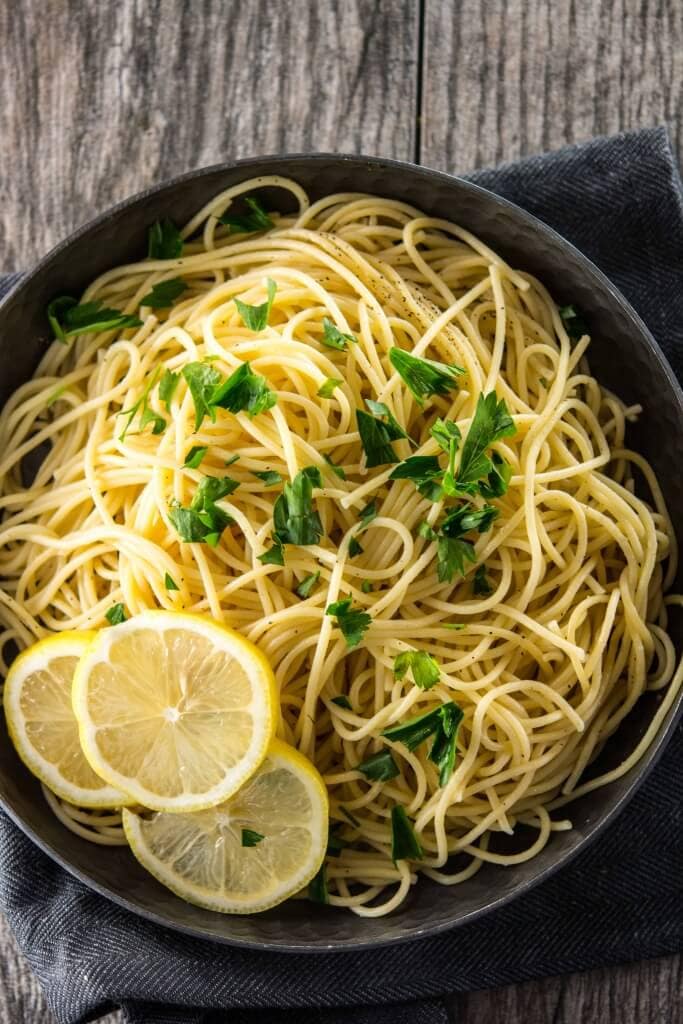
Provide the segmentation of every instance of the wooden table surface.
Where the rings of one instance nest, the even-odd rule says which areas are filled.
[[[683,2],[677,0],[243,0],[0,0],[0,136],[3,158],[0,174],[0,271],[26,267],[79,224],[125,196],[176,173],[234,157],[289,151],[334,150],[386,155],[460,172],[619,130],[666,122],[680,157],[683,140]],[[682,1024],[683,970],[680,956],[577,975],[550,979],[452,998],[453,1020],[467,1024]],[[0,916],[0,1024],[49,1024],[53,1016]]]

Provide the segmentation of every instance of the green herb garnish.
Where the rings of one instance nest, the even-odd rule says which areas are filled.
[[[167,369],[162,376],[159,385],[159,399],[165,403],[167,411],[170,413],[170,404],[178,384],[180,377],[180,373],[175,373]]]
[[[325,864],[323,863],[318,872],[309,884],[308,889],[309,898],[313,901],[318,903],[325,904],[329,904],[329,895],[328,890]]]
[[[373,585],[371,581],[367,579],[364,579],[361,584],[361,589],[362,593],[367,594],[373,592]]]
[[[355,536],[352,536],[350,540],[348,549],[350,558],[356,557],[358,555],[362,554],[364,550],[362,546]]]
[[[248,233],[270,229],[275,226],[260,201],[255,196],[244,196],[244,202],[248,208],[248,212],[241,216],[225,214],[218,218],[219,222],[229,227],[231,233]]]
[[[198,468],[206,454],[208,450],[208,446],[192,446],[187,455],[184,461],[184,468]]]
[[[392,844],[391,855],[394,862],[403,859],[421,859],[423,855],[423,850],[403,805],[395,805],[392,809],[391,815],[392,833]]]
[[[440,477],[443,472],[439,464],[438,456],[411,456],[398,465],[391,473],[389,479],[394,480],[410,480],[418,486],[429,483]]]
[[[476,554],[473,544],[469,541],[459,538],[454,539],[446,536],[437,536],[437,570],[439,582],[451,582],[455,573],[464,576],[466,571],[465,566],[467,562],[472,563],[476,561]]]
[[[125,614],[124,603],[116,603],[105,613],[105,617],[110,625],[116,625],[127,621],[127,617]]]
[[[497,451],[493,451],[491,455],[492,469],[486,480],[480,480],[478,485],[479,493],[487,499],[498,498],[502,496],[507,492],[512,472],[512,468]]]
[[[323,453],[323,458],[334,474],[338,477],[343,480],[347,479],[345,470],[340,466],[336,465],[332,460],[327,454]]]
[[[402,680],[410,669],[415,685],[424,690],[430,689],[439,681],[440,675],[439,665],[434,657],[426,652],[418,650],[402,652],[394,658],[394,675],[398,680]]]
[[[71,337],[82,334],[142,326],[142,322],[137,316],[124,313],[114,308],[104,307],[102,300],[95,300],[81,304],[72,296],[60,296],[52,301],[47,308],[47,316],[55,338],[64,343]]]
[[[323,335],[321,340],[324,345],[331,348],[339,350],[343,350],[347,347],[347,343],[358,343],[356,338],[350,334],[344,334],[339,330],[331,319],[325,317],[323,320]]]
[[[175,278],[159,282],[153,286],[151,291],[141,300],[140,305],[155,308],[166,308],[172,306],[174,302],[183,292],[187,290],[188,286],[181,278]]]
[[[447,364],[417,357],[395,346],[389,353],[390,361],[402,378],[420,406],[424,406],[424,398],[433,395],[445,395],[457,387],[456,378],[467,372],[462,368],[452,364]]]
[[[331,603],[326,609],[326,614],[336,617],[336,623],[345,638],[348,648],[356,647],[361,641],[372,621],[371,616],[366,612],[359,609],[352,609],[352,602],[351,597]]]
[[[476,530],[480,533],[488,532],[493,522],[499,515],[499,510],[490,504],[478,509],[467,503],[456,508],[449,510],[441,525],[441,535],[452,538],[458,538],[471,531]]]
[[[249,362],[244,362],[229,378],[215,388],[210,398],[211,407],[217,406],[233,413],[244,411],[252,418],[259,414],[272,408],[277,403],[277,396],[268,386],[266,379],[252,370]]]
[[[391,442],[408,436],[385,404],[366,399],[366,403],[373,416],[360,409],[356,411],[357,425],[362,446],[366,455],[366,463],[368,468],[399,462]]]
[[[436,532],[428,522],[422,521],[418,527],[418,535],[424,539],[429,541],[433,541],[437,540],[438,536]]]
[[[264,565],[271,564],[281,566],[285,566],[285,558],[284,547],[280,542],[274,541],[271,547],[256,558]]]
[[[270,313],[273,303],[277,288],[276,284],[271,278],[267,278],[266,291],[267,289],[267,301],[259,305],[249,305],[238,299],[234,300],[239,313],[246,327],[255,332],[260,332],[267,326]]]
[[[334,390],[343,384],[342,380],[337,378],[329,377],[323,383],[317,391],[317,396],[323,398],[330,399],[333,395]]]
[[[399,775],[399,769],[394,759],[390,750],[386,749],[376,754],[371,756],[355,767],[368,779],[374,781],[389,781]]]
[[[152,259],[171,259],[180,257],[183,249],[183,240],[175,224],[170,219],[166,218],[161,221],[157,221],[148,231],[148,256]]]
[[[165,588],[169,591],[180,591],[178,586],[168,572],[165,573],[164,584]]]
[[[285,483],[283,492],[275,501],[273,513],[274,528],[273,533],[274,539],[281,544],[291,544],[305,546],[317,544],[323,534],[323,527],[319,516],[313,505],[312,495],[313,487],[321,487],[320,470],[316,467],[308,467],[298,473],[292,482]]]
[[[122,432],[117,439],[123,442],[135,416],[140,412],[139,428],[141,432],[148,424],[152,423],[152,434],[157,435],[164,431],[167,424],[164,417],[150,409],[148,404],[150,391],[156,383],[159,373],[159,369],[157,369],[144,389],[142,394],[130,409],[122,410],[116,416],[127,416]]]
[[[241,833],[241,847],[254,847],[264,840],[265,836],[253,830],[245,828],[242,828]]]
[[[436,708],[421,714],[399,725],[393,726],[383,731],[382,735],[396,742],[401,742],[411,751],[415,750],[420,744],[430,737],[434,737],[428,756],[431,761],[435,763],[439,771],[439,782],[442,787],[446,784],[452,773],[455,761],[456,740],[459,726],[464,716],[461,708],[455,702],[451,701]]]
[[[320,577],[320,572],[319,570],[314,573],[309,575],[302,580],[295,589],[295,593],[302,599],[306,599],[310,596]]]
[[[360,524],[358,532],[359,533],[365,530],[368,526],[378,515],[378,511],[375,501],[369,503],[361,509],[359,516]]]
[[[456,484],[458,492],[469,493],[476,489],[477,482],[483,478],[488,478],[494,467],[492,460],[486,453],[488,448],[495,442],[506,436],[513,436],[516,432],[516,428],[503,399],[498,400],[495,391],[486,395],[480,394],[473,419],[463,446]]]
[[[268,487],[280,484],[283,478],[279,472],[275,471],[253,471],[253,475],[262,481]]]
[[[215,411],[212,399],[217,387],[221,381],[221,375],[212,367],[204,362],[192,362],[183,367],[182,374],[187,384],[193,399],[195,410],[195,432],[199,429],[206,415],[210,415],[211,421],[215,422]]]
[[[345,695],[340,695],[330,699],[331,703],[335,704],[335,705],[348,710],[352,710],[352,706],[347,696]]]
[[[212,477],[206,476],[200,483],[189,507],[183,507],[176,503],[172,503],[168,513],[171,522],[184,542],[204,542],[212,546],[216,546],[224,529],[234,523],[234,519],[214,503],[229,495],[239,486],[238,482],[229,477]]]
[[[573,305],[567,305],[558,308],[559,314],[564,323],[567,333],[571,340],[575,341],[579,341],[581,337],[589,333],[584,317]]]
[[[476,569],[473,579],[473,593],[478,596],[486,596],[492,593],[493,588],[488,579],[485,565],[483,564]]]

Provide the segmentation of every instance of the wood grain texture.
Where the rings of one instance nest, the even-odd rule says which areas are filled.
[[[364,151],[405,158],[412,157],[415,148],[418,5],[404,0],[340,0],[333,2],[258,0],[231,3],[224,0],[106,0],[0,0],[0,38],[4,55],[0,67],[0,136],[5,154],[11,154],[0,173],[0,252],[5,269],[26,267],[79,224],[126,196],[176,173],[241,156],[304,150]]]
[[[0,0],[0,137],[4,159],[0,168],[0,269],[26,267],[72,229],[112,203],[167,176],[231,157],[289,150],[350,150],[420,160],[429,165],[459,172],[617,130],[667,122],[680,154],[683,143],[683,2],[675,0],[245,0]],[[450,1002],[456,1024],[683,1024],[683,961],[670,958],[454,997]],[[53,1024],[45,999],[0,916],[0,1024]],[[107,1024],[119,1024],[119,1013],[105,1018]]]
[[[679,156],[683,156],[683,5],[680,0],[459,0],[455,3],[426,0],[422,100],[421,163],[459,173],[604,134],[661,123],[668,125]]]

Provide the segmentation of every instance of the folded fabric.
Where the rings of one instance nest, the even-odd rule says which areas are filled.
[[[682,807],[683,731],[680,727],[660,762],[621,817],[598,840],[566,868],[522,898],[473,923],[437,937],[368,952],[313,956],[265,953],[216,945],[161,928],[128,913],[83,886],[33,846],[5,815],[0,814],[0,903],[61,1024],[91,1020],[115,1006],[123,1006],[129,1024],[248,1024],[448,1024],[443,994],[674,952],[683,948]],[[472,175],[474,181],[514,201],[557,229],[595,262],[626,295],[654,333],[680,377],[683,373],[683,203],[680,182],[665,129],[654,129],[602,139]]]

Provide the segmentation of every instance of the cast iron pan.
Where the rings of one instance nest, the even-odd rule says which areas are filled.
[[[297,155],[256,158],[190,173],[125,201],[73,234],[21,280],[0,305],[0,402],[31,375],[50,337],[44,308],[57,294],[77,294],[102,271],[145,255],[147,227],[165,215],[182,224],[219,191],[248,178],[276,173],[296,179],[316,199],[332,192],[362,191],[406,201],[425,211],[457,222],[480,236],[517,267],[537,274],[558,301],[576,303],[586,314],[593,338],[589,354],[594,375],[628,403],[641,403],[645,413],[631,430],[628,443],[653,463],[675,524],[683,521],[683,475],[671,472],[683,450],[683,394],[659,347],[628,303],[584,256],[545,225],[513,205],[472,184],[447,175],[400,162],[352,156]],[[134,912],[172,928],[222,942],[285,951],[324,951],[368,947],[431,934],[471,920],[528,891],[577,854],[625,805],[673,733],[680,699],[642,762],[614,784],[591,793],[570,806],[574,830],[557,833],[538,857],[507,869],[488,865],[466,883],[448,889],[422,879],[398,912],[381,919],[360,919],[347,912],[298,900],[253,917],[223,916],[185,904],[146,873],[127,850],[95,847],[66,830],[48,810],[39,787],[20,762],[0,722],[0,804],[29,837],[82,882]],[[661,695],[651,694],[639,701],[636,712],[608,742],[597,767],[614,767],[631,751],[650,720]],[[286,194],[274,189],[270,198],[273,208],[285,209]]]

